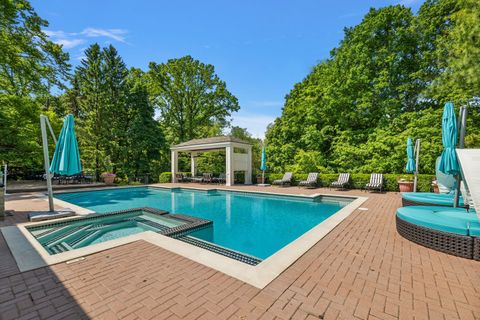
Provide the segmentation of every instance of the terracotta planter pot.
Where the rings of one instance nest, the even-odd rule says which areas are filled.
[[[399,187],[400,192],[413,192],[414,187],[414,183],[411,181],[398,181]]]
[[[113,185],[114,183],[115,176],[104,176],[103,179],[104,183],[108,185]]]

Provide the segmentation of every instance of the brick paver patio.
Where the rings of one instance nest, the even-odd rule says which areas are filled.
[[[2,237],[0,237],[0,319],[80,319],[84,318],[113,319],[331,319],[480,319],[480,263],[447,255],[419,246],[404,239],[396,233],[394,215],[396,208],[400,206],[400,196],[395,193],[368,194],[369,199],[361,206],[369,210],[357,210],[265,288],[261,290],[219,272],[146,242],[140,241],[88,256],[84,260],[69,264],[63,263],[23,273],[19,272]],[[7,208],[21,211],[1,222],[0,226],[11,225],[25,220],[25,211],[46,209],[46,202],[17,196],[7,202]],[[337,193],[347,195],[366,195],[358,191],[336,192],[325,189],[303,190],[293,188],[268,188],[269,191],[288,193]],[[256,189],[239,185],[238,189]]]

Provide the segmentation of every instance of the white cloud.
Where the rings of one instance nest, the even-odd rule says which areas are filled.
[[[267,126],[275,120],[274,116],[240,111],[232,116],[232,125],[237,126],[244,128],[256,138],[264,138]]]
[[[125,39],[125,35],[129,32],[127,30],[121,29],[110,29],[90,28],[86,28],[80,33],[88,37],[103,37],[112,39],[121,42],[126,43]]]
[[[66,36],[71,35],[63,31],[61,31],[43,30],[43,31],[47,36],[52,37],[68,37]]]
[[[87,38],[105,38],[117,41],[123,43],[127,43],[125,39],[126,35],[128,31],[124,29],[107,29],[95,28],[90,27],[84,29],[80,32],[66,32],[62,30],[43,30],[44,33],[51,38],[52,41],[63,46],[66,49],[70,49],[78,46],[87,42]]]
[[[54,41],[55,43],[63,46],[63,48],[68,49],[74,48],[75,47],[84,43],[86,41],[83,39],[59,39]]]

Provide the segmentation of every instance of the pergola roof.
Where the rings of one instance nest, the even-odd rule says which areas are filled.
[[[248,145],[252,145],[252,144],[241,139],[236,137],[230,136],[218,136],[214,137],[199,139],[195,139],[171,146],[171,150],[176,150],[185,149],[194,150],[197,148],[206,148],[204,147],[219,148],[224,147],[233,143],[238,144]]]

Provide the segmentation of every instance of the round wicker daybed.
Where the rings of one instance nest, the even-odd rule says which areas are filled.
[[[454,193],[440,193],[418,192],[405,192],[401,193],[402,201],[402,206],[432,206],[453,207],[454,199]],[[463,197],[461,195],[459,198],[459,206],[464,207]]]
[[[461,257],[480,261],[480,223],[475,213],[471,211],[469,212],[463,208],[453,208],[430,206],[410,206],[397,209],[396,222],[398,233],[407,239],[416,243],[435,250]]]

